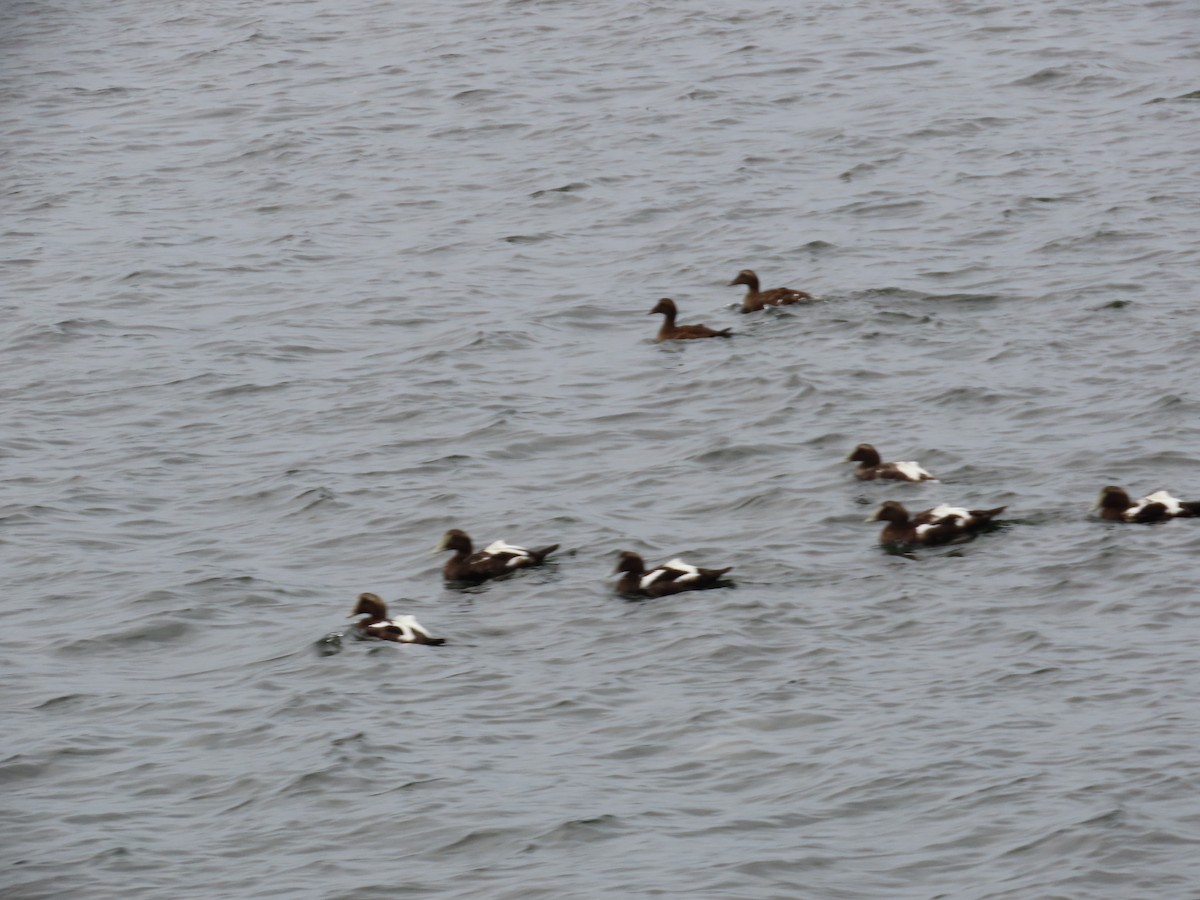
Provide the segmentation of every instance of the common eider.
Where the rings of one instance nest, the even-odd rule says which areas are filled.
[[[386,604],[377,594],[367,592],[359,595],[357,605],[348,618],[363,615],[368,617],[356,622],[354,626],[356,632],[360,637],[386,640],[401,643],[441,646],[446,642],[443,638],[434,637],[411,615],[403,615],[388,619]]]
[[[787,288],[774,288],[763,291],[759,290],[759,279],[753,270],[745,269],[738,273],[729,286],[744,285],[749,289],[743,299],[741,312],[745,313],[762,310],[765,306],[790,305],[815,299],[808,292]]]
[[[613,573],[623,573],[616,586],[619,593],[631,596],[658,597],[693,590],[702,590],[718,586],[720,580],[732,567],[717,569],[700,568],[676,559],[647,571],[642,557],[636,553],[624,551],[619,554],[618,564]]]
[[[671,340],[681,340],[731,336],[732,332],[729,327],[718,331],[701,324],[691,325],[676,325],[675,321],[677,314],[676,306],[671,298],[664,298],[659,300],[657,304],[648,314],[663,314],[665,319],[655,339],[656,343]]]
[[[941,505],[918,513],[911,517],[903,505],[894,501],[885,501],[867,521],[883,521],[887,523],[880,536],[881,544],[914,544],[931,546],[963,542],[971,539],[1007,508],[1001,507],[986,510],[970,509]]]
[[[879,452],[870,444],[863,443],[858,445],[845,460],[851,462],[858,462],[859,466],[855,470],[855,477],[861,480],[887,479],[911,482],[934,481],[938,479],[914,461],[882,462]]]
[[[1093,507],[1104,520],[1135,523],[1153,523],[1165,521],[1172,518],[1187,518],[1200,516],[1200,501],[1181,501],[1164,490],[1160,490],[1146,496],[1134,503],[1124,489],[1114,486],[1106,486],[1101,492]]]
[[[435,552],[454,550],[454,555],[446,563],[443,569],[445,580],[455,582],[479,582],[498,577],[519,569],[540,565],[560,545],[556,544],[533,550],[499,541],[494,542],[481,551],[473,552],[473,545],[467,534],[458,529],[452,529],[444,535]]]

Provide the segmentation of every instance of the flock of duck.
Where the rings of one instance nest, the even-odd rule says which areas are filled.
[[[992,527],[1006,507],[975,509],[940,505],[911,515],[900,502],[888,500],[866,520],[885,522],[879,541],[892,547],[938,546],[966,542]],[[453,528],[444,535],[434,552],[454,551],[442,570],[447,583],[476,584],[542,564],[560,545],[554,544],[533,550],[499,540],[476,552],[468,534]],[[676,559],[649,569],[638,553],[621,551],[614,574],[620,574],[615,591],[630,598],[656,598],[683,592],[721,587],[729,583],[724,577],[733,567],[703,568]],[[1092,508],[1105,521],[1150,524],[1177,518],[1200,517],[1200,501],[1182,501],[1161,489],[1134,502],[1123,488],[1105,486]],[[441,645],[446,641],[433,635],[410,615],[389,617],[385,602],[375,593],[362,593],[349,618],[361,617],[354,625],[356,636],[410,644]],[[845,461],[858,463],[854,473],[857,479],[908,482],[939,481],[928,471],[914,461],[884,462],[874,446],[864,443],[856,446]],[[742,270],[729,285],[746,285],[741,312],[755,312],[769,306],[790,305],[815,299],[809,293],[788,288],[760,290],[758,276],[751,270]],[[716,330],[703,325],[676,325],[677,309],[672,299],[662,298],[649,313],[665,316],[655,342],[732,336],[731,328]]]

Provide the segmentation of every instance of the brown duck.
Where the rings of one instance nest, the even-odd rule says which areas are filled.
[[[663,314],[665,318],[663,324],[656,337],[656,342],[662,342],[668,340],[680,340],[731,336],[732,332],[729,327],[718,331],[701,324],[693,325],[675,325],[677,313],[676,307],[672,299],[662,298],[648,314]]]
[[[788,305],[813,300],[813,296],[807,292],[786,288],[774,288],[763,291],[759,289],[759,279],[753,270],[745,269],[738,273],[734,280],[730,282],[730,286],[745,285],[748,289],[743,299],[742,308],[743,313],[758,311],[769,305],[773,306]]]
[[[443,571],[445,580],[455,582],[480,582],[507,574],[518,569],[541,565],[547,556],[560,546],[556,544],[533,550],[499,541],[495,541],[483,550],[474,553],[471,540],[467,534],[458,529],[452,529],[444,535],[435,552],[450,550],[456,551],[445,565]]]
[[[1186,518],[1200,516],[1200,501],[1180,501],[1162,489],[1144,497],[1134,503],[1124,489],[1114,486],[1106,486],[1093,507],[1104,520],[1135,523],[1153,523],[1165,521],[1172,518]]]
[[[619,593],[631,596],[658,597],[693,590],[702,590],[718,586],[720,579],[733,568],[709,569],[692,566],[677,558],[647,572],[642,557],[636,553],[625,551],[620,553],[618,564],[614,572],[623,573],[616,586]]]
[[[903,505],[894,501],[886,501],[867,521],[883,521],[887,523],[881,534],[881,544],[914,544],[931,546],[969,541],[1007,507],[1001,507],[985,510],[973,510],[943,505],[920,512],[911,517]]]
[[[404,615],[389,619],[385,602],[376,594],[367,592],[360,594],[355,608],[348,618],[363,615],[368,617],[356,622],[354,626],[356,634],[360,637],[386,640],[400,643],[419,644],[438,646],[445,644],[444,638],[434,637],[410,615]]]
[[[914,461],[883,462],[877,450],[870,444],[863,443],[858,445],[845,461],[860,463],[855,472],[856,479],[865,480],[883,479],[916,482],[938,479]]]

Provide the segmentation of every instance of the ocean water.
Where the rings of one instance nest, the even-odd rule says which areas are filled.
[[[1102,485],[1200,498],[1200,403],[1196,388],[1200,79],[1200,12],[1189,2],[814,4],[484,2],[98,3],[7,3],[0,35],[0,151],[3,155],[0,501],[5,738],[0,747],[0,894],[6,898],[596,898],[1194,898],[1200,894],[1198,521],[1123,527],[1087,515]],[[899,555],[883,552],[867,515],[882,501],[1008,508],[1002,527],[966,545]],[[561,543],[551,565],[467,590],[443,586],[435,543],[452,526],[486,542]],[[611,571],[620,550],[733,568],[733,587],[638,603],[613,596]],[[437,649],[354,641],[346,618],[359,591],[375,591],[449,642]],[[843,458],[861,440],[935,471],[938,484],[857,483]],[[743,316],[731,278],[746,266],[819,301]],[[735,329],[733,339],[655,345],[650,307],[669,295],[684,321]]]

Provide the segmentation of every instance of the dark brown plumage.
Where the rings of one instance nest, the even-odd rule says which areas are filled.
[[[435,646],[444,645],[445,639],[434,637],[410,615],[398,616],[389,620],[385,602],[376,594],[367,592],[360,594],[355,608],[348,618],[365,614],[368,618],[357,621],[354,626],[356,634],[361,637],[385,640],[401,643],[420,644]]]
[[[676,307],[672,299],[662,298],[648,314],[663,314],[665,318],[662,326],[656,337],[656,342],[662,342],[668,340],[680,340],[731,336],[732,332],[729,327],[718,331],[701,324],[693,325],[675,325],[677,313]]]
[[[745,269],[738,273],[734,280],[730,282],[730,286],[745,285],[748,289],[743,299],[742,308],[743,313],[758,311],[769,305],[790,305],[815,299],[808,292],[785,288],[774,288],[763,291],[759,290],[759,279],[753,270]]]
[[[963,542],[971,539],[979,532],[987,527],[1006,507],[983,510],[952,507],[943,505],[923,511],[911,517],[903,505],[894,501],[886,501],[867,521],[883,521],[887,523],[882,531],[880,539],[883,544],[915,544],[931,546]]]
[[[435,551],[454,550],[455,554],[445,565],[443,571],[446,580],[457,582],[480,582],[507,574],[518,569],[541,565],[549,554],[558,548],[558,544],[532,550],[498,541],[494,542],[483,550],[474,553],[471,539],[460,529],[452,529],[445,534]]]
[[[1162,490],[1143,497],[1135,503],[1124,489],[1114,486],[1104,487],[1093,508],[1098,511],[1101,518],[1110,521],[1150,524],[1174,518],[1200,517],[1200,501],[1181,501]]]
[[[935,476],[924,469],[916,462],[910,461],[884,463],[876,449],[871,444],[861,443],[855,449],[845,460],[859,463],[854,474],[859,480],[870,480],[883,479],[915,482],[937,480]]]
[[[719,586],[718,581],[733,568],[709,569],[691,566],[677,559],[657,567],[647,572],[641,555],[624,550],[619,556],[618,564],[614,572],[623,573],[617,584],[617,592],[627,595],[654,598],[687,591],[702,590]]]

